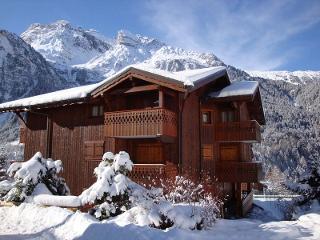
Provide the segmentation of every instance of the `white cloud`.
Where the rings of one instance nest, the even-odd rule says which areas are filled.
[[[163,0],[161,1],[153,1],[147,2],[143,17],[145,22],[152,27],[163,36],[166,41],[173,45],[190,49],[204,51],[211,51],[227,63],[246,69],[252,69],[267,70],[276,68],[284,64],[293,56],[297,55],[297,50],[283,47],[284,43],[291,37],[308,29],[320,22],[320,1],[291,1],[287,0],[277,1],[238,1],[206,0],[198,1],[186,0],[182,1],[178,0]]]

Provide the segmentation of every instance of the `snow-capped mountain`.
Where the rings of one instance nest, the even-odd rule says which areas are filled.
[[[68,87],[74,86],[74,84],[69,82],[58,74],[56,69],[49,64],[41,54],[36,51],[22,39],[18,36],[5,30],[0,30],[0,101],[2,102],[24,97],[52,91]],[[0,142],[15,140],[18,134],[16,130],[17,126],[16,118],[11,114],[1,114],[0,119]]]
[[[49,62],[53,63],[63,77],[74,80],[81,84],[99,81],[111,75],[130,64],[141,62],[146,62],[155,67],[172,71],[178,71],[187,68],[193,69],[221,65],[225,64],[212,54],[204,54],[171,47],[155,39],[128,32],[123,30],[119,31],[114,39],[107,38],[96,31],[73,27],[66,21],[61,20],[51,24],[32,24],[21,36],[22,38],[45,57]]]
[[[1,102],[35,94],[52,91],[55,89],[60,89],[71,85],[66,80],[57,74],[56,70],[35,50],[18,36],[5,30],[0,30],[0,100]]]
[[[257,77],[274,80],[281,81],[285,81],[294,84],[304,84],[309,83],[313,81],[319,81],[320,79],[320,71],[248,71],[249,74],[253,77]]]
[[[230,77],[232,81],[241,80],[256,80],[260,82],[261,91],[267,123],[264,128],[262,144],[255,145],[255,155],[256,159],[263,161],[266,169],[278,168],[289,176],[298,176],[306,166],[320,159],[320,134],[319,130],[320,108],[320,80],[319,72],[252,72],[248,73],[242,70],[226,64],[212,53],[199,53],[169,46],[156,39],[143,36],[125,31],[119,31],[114,38],[106,37],[94,30],[87,30],[73,26],[65,21],[58,21],[51,24],[33,24],[20,36],[42,55],[37,53],[21,39],[13,35],[17,42],[15,46],[21,48],[18,56],[33,62],[39,61],[37,65],[32,65],[32,70],[38,73],[30,76],[27,72],[21,75],[12,73],[19,73],[24,61],[18,60],[10,65],[11,73],[5,65],[1,65],[0,78],[4,68],[7,75],[2,75],[1,94],[8,96],[0,98],[2,101],[24,96],[31,85],[37,92],[41,92],[77,84],[81,85],[99,81],[118,71],[129,64],[143,62],[153,67],[171,71],[176,71],[214,66],[226,66]],[[3,60],[7,63],[11,58],[11,44],[1,38],[0,43],[0,65]],[[33,81],[25,85],[27,91],[10,92],[15,83],[20,84],[21,79],[26,76]],[[33,61],[29,60],[30,56],[34,56]],[[6,31],[6,35],[11,35]]]
[[[61,20],[50,24],[32,24],[26,31],[21,34],[21,37],[49,61],[61,66],[70,65],[82,64],[110,49],[110,45],[107,41],[107,39],[100,39],[97,34],[92,30],[84,30],[80,28],[72,27],[67,21]]]

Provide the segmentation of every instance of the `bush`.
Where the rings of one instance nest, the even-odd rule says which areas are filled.
[[[162,187],[164,192],[164,198],[174,204],[188,204],[192,207],[194,214],[191,215],[199,214],[201,218],[201,222],[198,223],[197,229],[207,228],[212,226],[216,220],[216,218],[220,216],[220,210],[222,206],[223,202],[220,198],[221,194],[220,193],[219,185],[216,181],[212,181],[208,174],[203,174],[203,180],[198,182],[194,181],[187,174],[184,176],[178,176],[173,180],[167,180],[162,183]]]
[[[97,177],[97,181],[80,195],[82,204],[93,204],[94,206],[89,212],[98,219],[101,220],[121,214],[130,207],[129,194],[130,189],[128,188],[130,180],[126,176],[128,172],[132,170],[133,163],[131,161],[128,153],[121,151],[114,156],[113,153],[109,152],[105,153],[99,166],[95,168],[94,173]]]
[[[97,181],[80,195],[82,204],[90,204],[94,205],[88,212],[99,220],[107,219],[121,214],[130,222],[140,225],[148,225],[155,228],[164,229],[174,226],[186,229],[201,229],[212,226],[219,212],[219,208],[220,202],[208,192],[204,191],[203,185],[195,183],[184,177],[177,177],[174,182],[163,184],[164,189],[160,188],[152,187],[148,189],[130,180],[127,176],[132,169],[133,165],[128,154],[122,151],[115,155],[110,152],[104,154],[102,161],[94,171]]]
[[[25,162],[16,162],[11,164],[7,171],[8,175],[12,178],[12,182],[9,186],[7,182],[0,182],[0,191],[2,194],[2,199],[6,201],[23,202],[27,196],[30,196],[35,188],[39,183],[45,184],[52,194],[57,195],[65,195],[69,194],[69,189],[65,182],[63,178],[56,175],[63,170],[61,160],[54,161],[51,159],[47,159],[43,158],[41,153],[37,152],[31,159]]]

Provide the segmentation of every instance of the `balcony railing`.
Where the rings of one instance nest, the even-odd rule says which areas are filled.
[[[215,175],[217,178],[219,182],[234,182],[253,183],[258,182],[262,179],[263,175],[262,171],[262,167],[261,163],[255,162],[229,162],[225,161],[227,162],[217,162],[216,164],[215,171]]]
[[[261,137],[260,126],[255,120],[249,120],[251,121],[231,122],[227,122],[217,123],[215,126],[215,139],[216,141],[225,142],[259,142],[261,141]]]
[[[163,135],[175,137],[177,136],[177,121],[176,114],[169,110],[162,108],[152,108],[154,109],[136,110],[125,111],[109,112],[105,112],[105,118],[104,122],[105,126],[105,135],[109,137],[120,137],[143,136],[152,136]]]
[[[149,184],[153,185],[154,184],[159,184],[161,180],[163,180],[167,178],[173,178],[178,174],[178,170],[176,165],[170,163],[168,164],[134,164],[133,170],[129,173],[129,177],[134,181],[139,183],[148,185]]]

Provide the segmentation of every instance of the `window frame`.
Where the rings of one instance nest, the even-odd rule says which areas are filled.
[[[104,108],[103,104],[92,104],[91,106],[90,104],[89,117],[92,118],[96,118],[103,117],[104,113]],[[96,113],[97,115],[94,114],[94,109],[96,109]]]
[[[202,109],[201,112],[201,121],[202,125],[213,125],[213,110],[206,109]],[[208,117],[209,115],[209,121],[207,122],[204,121],[204,115],[206,115],[206,113]]]
[[[221,110],[220,119],[221,117],[221,122],[236,122],[237,120],[236,111],[234,110],[223,110],[222,112]]]

